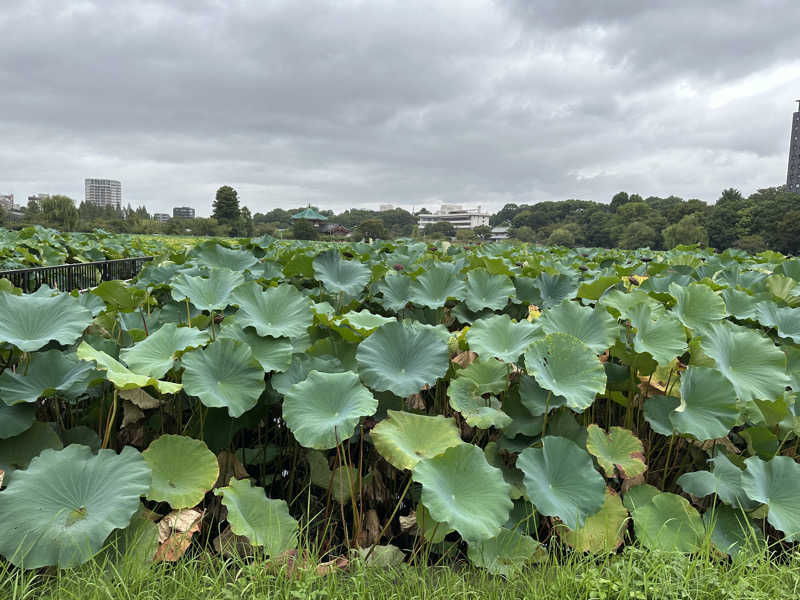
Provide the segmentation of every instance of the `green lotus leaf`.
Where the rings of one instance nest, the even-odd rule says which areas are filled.
[[[625,319],[629,319],[633,313],[635,307],[642,305],[650,309],[652,318],[657,318],[665,313],[664,306],[645,291],[638,289],[634,289],[628,293],[618,290],[612,290],[607,293],[599,300],[598,304],[611,310],[614,315]]]
[[[718,550],[730,556],[734,557],[746,549],[763,551],[765,547],[765,538],[764,533],[757,523],[748,518],[743,512],[724,505],[720,505],[705,512],[703,516],[703,520],[706,530],[711,531],[711,541]]]
[[[91,290],[90,294],[94,295],[100,298],[109,308],[119,312],[131,312],[135,311],[144,304],[147,296],[145,290],[130,286],[125,282],[118,280],[100,282],[98,286]]]
[[[152,513],[141,504],[139,508],[134,514],[128,526],[122,530],[118,529],[113,531],[104,545],[104,549],[94,559],[100,564],[106,564],[120,573],[124,577],[133,570],[151,565],[159,546],[159,535],[158,526],[149,518]]]
[[[500,361],[492,359],[477,359],[472,363],[458,371],[458,378],[466,378],[471,380],[479,386],[482,394],[487,393],[499,393],[505,391],[509,386],[508,375],[509,371],[507,365]]]
[[[338,321],[345,323],[363,335],[369,334],[380,327],[390,322],[396,321],[396,317],[385,317],[381,315],[373,314],[366,310],[362,310],[358,312],[354,311],[350,311],[341,316]]]
[[[317,255],[313,260],[314,279],[323,283],[326,292],[336,295],[342,295],[346,302],[358,297],[371,278],[370,268],[358,261],[344,260],[339,250],[330,250]]]
[[[420,502],[416,509],[416,522],[419,530],[427,541],[434,544],[442,542],[448,534],[452,533],[455,530],[448,526],[433,519],[425,506]]]
[[[71,398],[75,397],[86,390],[93,371],[92,366],[76,359],[75,355],[53,350],[33,354],[26,372],[20,368],[16,373],[7,368],[0,376],[0,399],[10,406],[22,403],[31,403],[42,397],[52,396],[59,392]]]
[[[271,378],[271,383],[276,392],[282,395],[286,394],[291,386],[305,380],[312,370],[329,373],[349,371],[338,359],[332,356],[312,356],[305,354],[294,354],[289,369],[284,372],[274,374]]]
[[[766,278],[765,283],[766,287],[772,295],[792,307],[800,305],[800,287],[795,279],[778,274],[773,274]]]
[[[467,555],[473,565],[487,569],[491,573],[503,575],[507,577],[519,572],[524,566],[534,560],[536,555],[544,553],[544,549],[539,543],[529,536],[516,531],[509,530],[504,528],[494,538],[469,543]]]
[[[336,468],[331,471],[327,459],[323,453],[315,450],[308,450],[307,454],[310,470],[310,479],[313,484],[325,490],[330,492],[331,497],[341,504],[347,504],[354,492],[358,492],[357,484],[359,476],[357,471],[352,465],[344,465]]]
[[[147,493],[151,480],[150,470],[138,451],[127,445],[119,455],[110,450],[102,450],[95,454],[86,446],[72,445],[62,450],[45,450],[31,462],[27,469],[16,472],[7,489],[0,494],[0,512],[3,516],[4,526],[0,531],[0,553],[16,566],[27,569],[55,565],[62,568],[71,567],[84,563],[102,548],[104,542],[113,530],[126,528],[140,504],[140,497]]]
[[[182,301],[188,298],[191,303],[199,310],[218,311],[225,309],[232,301],[232,294],[235,288],[244,283],[244,277],[241,272],[235,272],[229,269],[218,269],[211,268],[208,273],[208,277],[196,277],[182,273],[176,276],[171,282],[171,296],[177,301]]]
[[[492,427],[503,428],[511,424],[511,418],[503,412],[499,401],[494,396],[487,399],[482,396],[481,388],[474,380],[464,377],[457,377],[448,388],[449,403],[452,408],[460,413],[470,426],[485,429]]]
[[[671,420],[671,416],[680,404],[680,399],[671,396],[655,395],[646,399],[644,406],[644,416],[653,431],[661,435],[668,436],[672,435],[674,431],[674,426]]]
[[[258,263],[258,259],[249,251],[239,250],[227,248],[215,241],[208,241],[194,247],[188,257],[201,265],[213,268],[225,269],[235,272],[241,272],[254,266]]]
[[[120,350],[120,358],[135,372],[158,378],[162,377],[172,368],[178,353],[190,348],[198,347],[208,342],[209,338],[207,333],[191,327],[179,327],[173,323],[167,323],[134,346]]]
[[[776,456],[767,461],[754,456],[745,460],[746,469],[742,476],[742,488],[751,500],[768,505],[767,519],[772,526],[785,534],[787,541],[796,541],[800,536],[800,465],[788,456]]]
[[[669,287],[669,292],[676,302],[673,312],[684,325],[691,330],[700,329],[725,318],[727,314],[724,300],[708,286],[700,283],[692,283],[684,287],[672,282]]]
[[[623,497],[623,504],[628,511],[632,511],[639,507],[649,504],[654,497],[661,493],[656,487],[648,484],[641,484],[630,488]]]
[[[545,272],[541,272],[537,277],[533,278],[534,285],[539,289],[541,300],[541,307],[548,309],[559,304],[564,300],[574,298],[577,293],[578,285],[574,279],[566,275],[561,273],[555,275]]]
[[[406,307],[409,302],[410,288],[413,280],[409,276],[390,270],[376,286],[376,290],[382,296],[374,299],[387,310],[398,312]]]
[[[61,440],[53,428],[46,423],[35,421],[20,433],[12,437],[0,439],[0,470],[4,471],[4,484],[8,485],[16,469],[25,469],[32,459],[37,456],[45,449],[61,449],[63,445]],[[19,408],[28,407],[24,405]]]
[[[763,299],[759,296],[753,296],[745,291],[740,290],[733,288],[729,288],[722,291],[721,295],[726,304],[726,308],[729,314],[740,320],[755,320],[757,304]]]
[[[509,363],[515,363],[530,344],[540,336],[538,328],[527,321],[514,322],[508,315],[496,315],[488,318],[480,319],[473,324],[467,332],[466,336],[470,349],[485,359],[493,357]]]
[[[429,268],[412,282],[410,286],[408,299],[417,305],[435,309],[444,306],[449,299],[464,300],[466,292],[466,284],[458,275],[457,271],[449,266],[438,264]]]
[[[560,332],[572,335],[580,340],[596,354],[601,354],[614,344],[619,329],[617,323],[606,310],[583,307],[576,302],[565,300],[562,303],[544,312],[538,322],[542,330],[547,334]]]
[[[577,529],[583,526],[587,518],[600,510],[604,503],[606,485],[603,477],[595,470],[591,457],[586,451],[570,440],[561,437],[547,436],[542,439],[542,448],[527,448],[520,453],[516,465],[524,473],[524,484],[528,497],[539,513],[548,516],[559,517],[569,529]]]
[[[470,310],[477,311],[487,308],[494,310],[502,310],[508,303],[510,298],[515,297],[516,293],[515,288],[510,278],[505,275],[494,275],[483,269],[474,269],[468,273],[465,296],[465,303]]]
[[[506,520],[513,505],[510,495],[510,485],[506,483],[500,470],[489,465],[482,451],[476,446],[469,444],[459,444],[434,457],[421,460],[414,468],[412,475],[414,481],[422,485],[421,501],[428,509],[432,518],[453,528],[468,542],[486,540],[497,536]]]
[[[566,400],[561,396],[554,395],[549,391],[541,387],[532,376],[522,373],[519,375],[519,389],[520,399],[522,403],[533,416],[541,416],[551,411],[566,405]]]
[[[519,435],[532,436],[540,435],[544,424],[544,420],[542,416],[536,416],[531,413],[521,399],[519,390],[515,389],[511,389],[504,396],[502,402],[502,411],[511,418],[511,422],[503,427],[503,435],[509,438],[513,438]]]
[[[782,347],[782,350],[786,356],[787,366],[786,370],[790,381],[789,385],[794,392],[800,392],[800,347],[787,346]]]
[[[756,313],[758,322],[768,328],[774,328],[780,337],[790,339],[796,343],[800,343],[800,308],[779,307],[773,302],[762,302],[757,305]]]
[[[637,538],[647,549],[661,551],[691,553],[700,549],[705,535],[705,529],[700,515],[685,498],[671,493],[658,493],[647,503],[632,510],[631,514]]]
[[[77,299],[65,293],[50,297],[38,297],[31,295],[15,295],[0,291],[0,330],[0,343],[4,342],[12,344],[25,353],[38,350],[53,339],[63,345],[71,345],[78,339],[93,320],[91,312],[80,305]]]
[[[79,425],[68,429],[61,431],[60,436],[65,447],[71,444],[79,444],[89,447],[94,453],[101,449],[102,442],[96,431],[84,425]]]
[[[184,368],[183,381],[185,392],[190,395],[198,397],[204,405],[210,407],[227,408],[229,415],[235,419],[254,407],[265,388],[263,371],[256,363],[249,348],[243,343],[227,339],[214,341],[204,349],[194,350],[184,354],[181,361]]]
[[[791,384],[786,372],[786,356],[770,339],[750,329],[724,322],[712,324],[702,332],[700,344],[703,351],[716,362],[716,367],[732,384],[740,400],[747,402],[757,399],[773,401],[782,396],[786,387]]]
[[[592,300],[596,300],[600,299],[608,289],[623,282],[619,276],[602,276],[590,282],[582,282],[578,289],[577,297]]]
[[[449,355],[446,341],[442,340],[432,329],[410,325],[406,323],[392,322],[381,327],[358,346],[356,355],[360,376],[368,386],[377,391],[390,391],[397,396],[406,397],[419,392],[424,385],[432,385],[447,372],[449,365]]]
[[[759,504],[748,498],[742,487],[743,470],[730,461],[723,452],[717,451],[714,457],[708,461],[713,465],[713,471],[700,471],[685,473],[678,478],[677,482],[685,492],[700,498],[713,494],[717,495],[721,501],[737,510],[754,510]]]
[[[591,406],[597,394],[602,394],[605,390],[607,376],[602,364],[596,354],[578,339],[568,334],[554,333],[531,344],[525,352],[525,362],[528,372],[535,377],[540,386],[565,399],[568,407],[580,412]]]
[[[644,473],[647,467],[644,461],[644,449],[642,443],[630,430],[614,426],[610,428],[608,435],[598,426],[594,424],[590,424],[587,429],[588,435],[586,446],[589,453],[597,458],[599,464],[603,469],[607,477],[615,477],[615,467],[622,479],[629,479]]]
[[[126,390],[152,386],[163,393],[172,394],[176,393],[182,389],[182,385],[139,374],[133,372],[104,352],[97,350],[83,340],[77,350],[77,357],[82,360],[95,362],[98,369],[106,371],[106,377],[120,390]]]
[[[229,486],[215,490],[215,495],[222,497],[222,503],[228,510],[227,519],[234,534],[246,537],[251,545],[263,547],[267,555],[276,556],[297,546],[298,522],[290,515],[287,503],[283,500],[267,498],[263,488],[253,486],[248,479],[231,479]]]
[[[584,526],[576,530],[572,530],[562,525],[556,525],[556,533],[570,546],[581,552],[602,553],[614,553],[623,542],[624,533],[627,526],[629,515],[618,494],[606,488],[604,503],[600,511],[587,518]]]
[[[291,340],[284,338],[261,337],[251,329],[242,329],[236,324],[226,324],[218,335],[218,339],[227,339],[242,342],[249,347],[255,359],[265,372],[283,372],[288,370],[292,363],[292,356],[294,351]],[[228,323],[227,317],[224,323]]]
[[[14,437],[28,430],[34,422],[36,417],[36,407],[28,404],[13,406],[9,406],[0,400],[0,440]]]
[[[684,329],[680,321],[670,313],[664,314],[654,313],[649,307],[641,303],[631,308],[629,316],[632,327],[636,330],[633,340],[634,349],[640,353],[647,352],[661,365],[668,365],[672,360],[686,351],[688,347]]]
[[[357,375],[351,372],[339,373],[323,373],[311,370],[307,379],[294,385],[287,391],[283,404],[283,418],[299,443],[305,447],[319,449],[329,449],[350,438],[361,418],[374,414],[378,406],[378,402],[369,390],[360,383]]]
[[[233,300],[240,307],[236,319],[238,324],[243,327],[253,326],[259,336],[294,338],[303,335],[313,322],[313,314],[311,310],[311,301],[293,286],[283,284],[263,290],[257,283],[253,282],[241,286],[234,291]]]
[[[157,502],[166,502],[174,509],[188,508],[199,504],[205,495],[214,485],[219,475],[219,466],[216,456],[211,452],[203,441],[179,435],[161,435],[151,443],[142,455],[152,471],[152,481],[147,499]]]
[[[775,432],[764,426],[753,426],[739,431],[739,435],[746,441],[748,452],[752,455],[756,455],[767,461],[777,454],[780,444]]]
[[[429,416],[391,410],[387,410],[387,417],[376,425],[369,434],[376,449],[390,464],[399,469],[412,469],[420,460],[437,456],[449,448],[461,443],[460,431],[453,419],[445,418],[440,415]]]
[[[690,366],[681,376],[681,401],[679,406],[668,415],[675,430],[681,433],[691,435],[702,441],[725,437],[738,421],[739,417],[736,395],[732,385],[716,369]]]

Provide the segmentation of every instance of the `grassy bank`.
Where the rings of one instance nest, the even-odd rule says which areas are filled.
[[[691,556],[657,553],[629,548],[619,555],[600,559],[570,556],[561,560],[549,559],[507,579],[468,567],[418,567],[406,565],[394,568],[367,567],[353,562],[346,570],[319,577],[314,568],[287,573],[286,566],[271,570],[262,562],[223,561],[204,555],[172,565],[137,566],[128,561],[115,565],[92,562],[77,569],[48,573],[23,573],[4,568],[0,575],[0,597],[6,600],[20,600],[28,598],[98,600],[148,600],[159,597],[171,600],[260,598],[281,599],[414,599],[425,600],[529,598],[539,600],[562,598],[577,599],[763,599],[796,598],[800,592],[800,553],[785,554],[780,560],[770,560],[766,554],[741,556],[732,561],[709,555]]]

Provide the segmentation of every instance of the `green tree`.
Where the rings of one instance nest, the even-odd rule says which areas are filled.
[[[483,240],[487,240],[491,238],[492,234],[492,230],[489,226],[481,225],[482,226],[475,227],[473,231],[478,238]]]
[[[510,229],[510,236],[523,242],[527,242],[531,243],[535,241],[535,235],[533,229],[527,226],[521,226]]]
[[[435,234],[440,234],[450,238],[455,237],[456,233],[455,227],[450,223],[442,221],[444,222],[439,222],[426,226],[423,233],[427,236]]]
[[[373,218],[362,221],[357,227],[357,229],[365,238],[382,239],[386,237],[386,230],[382,221],[378,219]]]
[[[547,239],[547,244],[553,246],[566,246],[570,247],[575,245],[575,236],[571,231],[563,227],[559,227],[553,231]]]
[[[318,239],[318,231],[311,222],[305,219],[297,219],[292,225],[292,234],[295,239],[302,240],[314,240]]]
[[[704,246],[708,244],[708,233],[702,223],[699,214],[692,214],[684,217],[677,223],[672,224],[665,229],[663,233],[664,245],[668,250],[678,245],[699,244]]]
[[[246,206],[241,208],[240,213],[240,222],[238,234],[244,237],[252,237],[254,232],[254,223],[249,209]]]
[[[619,241],[619,247],[627,249],[635,249],[645,247],[655,248],[659,243],[659,237],[657,232],[647,224],[641,221],[637,221],[629,224],[625,229]]]
[[[231,225],[235,226],[240,218],[240,212],[238,195],[235,189],[227,185],[221,187],[217,190],[215,199],[212,205],[213,209],[212,215],[220,224]]]
[[[62,231],[76,231],[80,218],[79,212],[71,198],[63,195],[54,195],[49,197],[41,199],[39,203],[40,216],[44,224],[58,229]]]

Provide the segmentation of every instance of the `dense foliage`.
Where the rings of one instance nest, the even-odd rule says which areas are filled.
[[[667,252],[548,248],[487,244],[469,249],[416,242],[334,245],[276,241],[264,236],[231,248],[210,241],[147,266],[134,283],[107,282],[85,295],[63,294],[44,288],[29,296],[0,283],[0,461],[5,489],[0,492],[0,555],[21,568],[80,565],[110,542],[137,545],[146,558],[177,560],[189,546],[249,554],[256,546],[273,558],[301,545],[336,555],[348,549],[384,563],[414,556],[465,557],[477,566],[506,575],[542,555],[555,538],[579,552],[612,552],[633,540],[650,549],[696,552],[708,537],[722,553],[735,554],[747,545],[786,544],[800,537],[800,412],[800,261],[775,254],[715,253],[686,247]]]

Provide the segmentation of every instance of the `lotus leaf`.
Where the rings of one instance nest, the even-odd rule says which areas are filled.
[[[510,486],[506,483],[500,470],[489,465],[482,451],[476,446],[461,443],[434,457],[421,460],[414,468],[412,475],[414,481],[422,485],[421,501],[428,509],[432,518],[453,528],[469,543],[489,539],[499,534],[502,526],[507,520],[513,504],[509,496]],[[475,482],[481,482],[476,487]]]
[[[699,514],[684,497],[664,492],[656,494],[648,503],[634,508],[631,513],[637,538],[645,547],[651,550],[672,551],[691,553],[700,549],[705,533],[703,522]]]
[[[541,272],[537,277],[533,278],[534,285],[539,289],[541,301],[541,307],[546,308],[550,308],[562,302],[563,300],[573,298],[577,294],[578,284],[574,279],[561,273],[555,275],[545,272]]]
[[[391,322],[396,321],[396,317],[386,317],[371,313],[365,309],[358,312],[354,311],[350,311],[340,317],[340,322],[345,323],[357,331],[362,334],[368,334],[385,324]]]
[[[190,395],[198,397],[204,405],[210,407],[227,408],[229,415],[235,419],[255,406],[264,389],[264,373],[255,361],[249,348],[243,343],[226,339],[213,342],[204,349],[194,350],[184,354],[181,361],[184,368],[183,381],[185,392]]]
[[[358,471],[352,465],[344,465],[331,470],[324,453],[310,449],[307,453],[307,459],[309,463],[311,483],[329,492],[332,498],[341,504],[346,504],[350,499],[354,491],[357,492],[357,483],[359,479]],[[355,491],[352,486],[356,486]]]
[[[445,375],[449,365],[449,357],[446,341],[442,340],[436,332],[429,328],[417,327],[405,323],[391,322],[381,327],[359,345],[356,356],[360,376],[368,386],[377,391],[390,391],[397,396],[406,397],[419,392],[424,385],[433,385],[437,379]]]
[[[77,357],[82,360],[96,362],[97,368],[106,371],[106,377],[120,390],[128,390],[150,386],[154,387],[163,393],[172,394],[176,393],[182,389],[182,385],[157,379],[149,376],[134,373],[107,354],[92,347],[84,340],[77,349]]]
[[[528,497],[541,514],[560,518],[571,529],[577,529],[583,526],[588,517],[598,512],[603,507],[606,487],[604,479],[595,469],[590,455],[576,444],[568,439],[552,436],[547,436],[542,439],[542,448],[529,448],[521,452],[517,460],[517,466],[524,474],[524,484]]]
[[[494,310],[502,310],[508,303],[510,298],[514,298],[516,293],[510,278],[505,275],[494,275],[483,269],[475,269],[468,272],[467,279],[465,301],[468,308],[473,311],[479,311],[486,308]]]
[[[255,359],[265,372],[285,372],[290,368],[294,349],[290,340],[286,338],[277,338],[261,337],[252,329],[242,329],[235,324],[224,326],[218,336],[218,340],[227,339],[241,342],[249,347]]]
[[[671,314],[661,314],[655,313],[647,306],[642,303],[631,308],[629,312],[631,325],[637,330],[633,339],[634,350],[640,353],[647,352],[661,365],[666,365],[686,351],[688,347],[685,333],[680,321]]]
[[[786,373],[786,358],[782,351],[768,338],[752,330],[726,322],[712,324],[702,332],[700,344],[703,351],[716,362],[716,367],[732,384],[740,400],[747,402],[757,399],[772,401],[782,396],[790,381]]]
[[[641,484],[632,487],[626,492],[623,498],[623,504],[627,510],[632,511],[639,507],[649,504],[653,497],[659,494],[660,492],[656,487],[648,484]]]
[[[305,297],[294,287],[284,284],[264,290],[255,282],[245,284],[236,289],[233,295],[233,302],[239,305],[239,311],[236,318],[241,327],[253,326],[259,336],[294,338],[303,335],[313,322],[313,314],[311,310],[311,301]]]
[[[533,416],[541,416],[548,412],[559,408],[566,405],[566,400],[561,396],[554,395],[549,391],[541,387],[532,376],[521,372],[519,380],[519,389],[520,399],[522,403]]]
[[[682,433],[691,435],[702,441],[725,437],[738,420],[739,414],[735,392],[732,385],[715,369],[691,366],[681,375],[681,404],[668,415],[674,429]]]
[[[737,510],[753,510],[759,504],[749,499],[742,487],[742,477],[744,473],[741,469],[731,462],[723,452],[717,451],[714,457],[708,461],[713,464],[713,471],[700,471],[685,473],[678,478],[677,482],[685,492],[700,498],[716,493],[720,500]]]
[[[76,359],[75,355],[53,350],[32,354],[26,373],[20,369],[16,373],[7,368],[0,376],[0,399],[9,405],[34,402],[41,397],[52,396],[59,392],[71,398],[85,391],[92,373],[92,366]]]
[[[615,315],[628,320],[637,306],[642,305],[650,309],[652,318],[657,318],[664,314],[664,306],[643,290],[635,289],[628,293],[619,290],[612,290],[605,294],[599,301],[599,305],[603,306],[611,310]]]
[[[602,364],[592,350],[572,335],[560,333],[553,333],[533,343],[525,352],[525,362],[528,372],[535,377],[539,385],[557,395],[564,397],[567,406],[579,412],[591,406],[597,394],[604,393],[606,385],[606,374]]]
[[[629,479],[644,473],[647,467],[644,461],[644,449],[642,443],[630,430],[614,426],[610,428],[608,435],[597,425],[592,424],[588,426],[588,437],[586,445],[588,452],[597,458],[607,477],[615,477],[615,466],[622,479]]]
[[[28,404],[12,406],[8,406],[4,402],[0,401],[0,440],[14,437],[28,430],[34,422],[36,417],[36,407]]]
[[[713,509],[707,510],[702,517],[706,529],[711,532],[711,541],[718,550],[730,556],[736,556],[744,549],[764,549],[765,536],[758,524],[748,518],[742,511],[725,506],[717,506]]]
[[[211,268],[208,273],[208,277],[197,277],[181,273],[171,281],[171,295],[177,301],[182,301],[188,298],[193,305],[200,310],[217,311],[225,309],[232,301],[232,292],[240,285],[244,283],[244,276],[239,272],[235,272],[229,269]]]
[[[544,553],[544,548],[532,538],[519,532],[506,529],[501,529],[497,536],[487,540],[472,542],[468,545],[468,557],[475,566],[485,568],[491,573],[509,576],[519,572],[525,565],[533,560],[538,553]]]
[[[629,517],[627,509],[624,507],[619,495],[607,488],[605,494],[605,501],[600,511],[587,518],[584,526],[576,530],[569,529],[564,526],[557,526],[556,530],[559,536],[570,546],[581,552],[604,553],[610,553],[615,552],[623,542],[623,538]]]
[[[796,541],[800,536],[800,465],[788,456],[776,456],[767,461],[754,456],[745,460],[746,469],[742,475],[742,488],[751,500],[768,505],[767,519],[772,526],[785,534],[787,541]]]
[[[32,295],[15,295],[0,291],[0,315],[4,315],[0,322],[0,343],[4,342],[12,344],[25,353],[38,350],[53,339],[63,345],[72,345],[91,323],[93,319],[91,312],[79,304],[78,300],[68,294],[61,294],[50,297],[36,297]]]
[[[424,505],[419,503],[416,509],[416,524],[425,539],[431,543],[441,543],[447,535],[455,531],[447,525],[434,520]]]
[[[533,436],[540,435],[544,424],[544,420],[542,416],[534,416],[527,407],[521,400],[519,390],[513,389],[504,395],[502,403],[502,411],[511,418],[511,422],[503,428],[503,434],[507,437],[512,438],[520,435]]]
[[[219,475],[219,467],[216,457],[207,447],[203,441],[179,435],[162,435],[151,443],[142,455],[152,471],[152,482],[147,498],[152,501],[167,502],[173,509],[190,508],[201,502],[206,492],[212,488]]]
[[[404,309],[409,302],[410,287],[413,280],[406,275],[401,274],[391,270],[376,286],[376,291],[380,293],[381,297],[375,299],[387,310],[398,311]]]
[[[317,255],[313,260],[314,278],[324,284],[326,292],[336,295],[341,294],[346,302],[356,298],[370,281],[371,273],[370,268],[358,261],[344,260],[338,250],[330,250]]]
[[[110,308],[119,312],[132,312],[137,310],[145,301],[147,296],[144,290],[129,286],[125,282],[117,280],[101,282],[98,286],[91,290],[90,294],[97,296]]]
[[[15,565],[27,569],[56,565],[62,568],[75,566],[84,563],[100,550],[112,530],[126,528],[140,504],[140,497],[147,493],[151,477],[149,468],[137,450],[127,445],[119,455],[110,450],[102,450],[95,454],[86,446],[72,445],[62,450],[46,450],[32,460],[27,469],[16,472],[7,489],[0,494],[0,509],[5,525],[0,532],[0,553]]]
[[[140,373],[156,378],[163,377],[172,367],[178,353],[190,348],[198,347],[208,342],[209,338],[207,333],[191,327],[179,327],[173,323],[167,323],[134,346],[120,350],[120,358],[135,372]]]
[[[235,272],[240,272],[255,266],[259,261],[250,251],[230,249],[214,241],[210,241],[197,245],[190,254],[190,258],[196,261],[197,263],[208,267],[229,270]]]
[[[515,322],[507,315],[496,315],[475,322],[466,334],[469,347],[483,358],[497,358],[505,362],[514,363],[531,343],[540,336],[538,327],[526,321]]]
[[[269,499],[262,488],[253,486],[249,480],[232,479],[229,486],[215,490],[215,495],[222,497],[222,503],[228,510],[228,519],[233,533],[247,538],[251,545],[263,546],[268,556],[276,556],[297,546],[298,523],[289,513],[288,506],[284,500]]]
[[[661,435],[670,436],[674,431],[671,416],[675,410],[680,406],[680,399],[671,396],[655,395],[650,397],[645,401],[644,408],[644,416],[653,431]]]
[[[484,429],[492,427],[502,428],[511,424],[511,418],[501,410],[500,402],[494,396],[487,399],[483,398],[480,386],[471,379],[464,377],[459,377],[452,381],[448,389],[449,402],[451,407],[462,414],[468,425]]]
[[[412,469],[420,460],[437,456],[449,448],[461,443],[460,432],[454,420],[445,418],[439,415],[435,416],[419,415],[411,413],[389,410],[386,418],[377,424],[370,433],[370,437],[376,449],[390,464],[399,469]]]
[[[299,443],[305,447],[319,449],[329,449],[352,437],[355,428],[361,418],[374,414],[378,406],[378,402],[367,388],[360,383],[357,375],[351,372],[341,373],[323,373],[311,370],[307,379],[294,385],[287,391],[283,404],[283,418]]]
[[[673,311],[676,317],[688,328],[694,330],[703,328],[714,322],[724,319],[727,315],[724,300],[709,287],[700,283],[693,283],[684,287],[672,282],[669,287],[669,293],[677,301]]]
[[[444,264],[438,264],[429,268],[412,282],[410,286],[408,299],[415,304],[433,309],[443,307],[448,299],[464,300],[466,292],[466,286],[464,281],[459,278],[456,270]]]
[[[759,323],[769,328],[775,328],[780,337],[790,339],[796,343],[800,343],[800,308],[779,307],[773,302],[762,302],[757,305],[756,313]]]
[[[560,332],[572,335],[580,340],[596,354],[600,354],[606,351],[616,340],[618,328],[617,324],[606,310],[583,307],[576,303],[565,299],[562,303],[546,311],[538,321],[544,333],[548,334]]]

